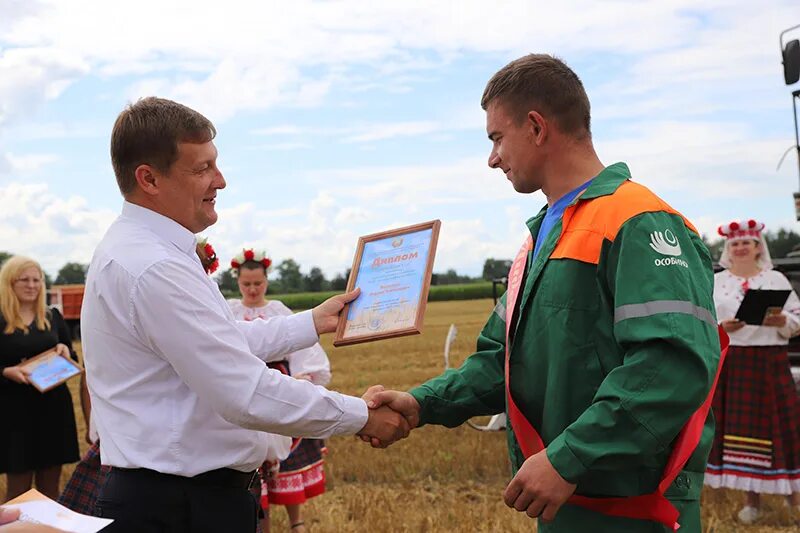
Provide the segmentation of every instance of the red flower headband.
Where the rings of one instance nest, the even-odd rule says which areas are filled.
[[[763,231],[765,227],[763,223],[750,219],[751,220],[739,221],[740,222],[734,221],[724,225],[721,225],[718,229],[718,234],[729,239],[761,239],[761,231]]]
[[[250,261],[260,263],[266,271],[271,266],[272,260],[267,256],[265,251],[259,251],[257,252],[252,249],[245,249],[231,260],[231,269],[237,270],[246,262]]]

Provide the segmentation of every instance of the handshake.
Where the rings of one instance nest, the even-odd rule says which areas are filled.
[[[420,405],[410,393],[391,390],[386,390],[380,385],[376,385],[369,388],[362,397],[369,409],[369,419],[358,434],[363,441],[369,443],[375,448],[385,448],[397,441],[408,436],[411,430],[419,424]]]

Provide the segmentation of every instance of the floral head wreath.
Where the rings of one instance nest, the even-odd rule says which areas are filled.
[[[197,240],[196,250],[202,265],[207,274],[211,274],[215,272],[219,266],[219,260],[215,251],[211,244],[208,242],[207,238],[202,238]]]
[[[718,228],[718,234],[729,240],[741,240],[746,239],[761,240],[761,232],[766,228],[764,224],[753,219],[748,220],[735,221],[722,225]]]
[[[241,253],[235,256],[231,261],[231,267],[234,271],[238,271],[245,262],[253,262],[260,263],[267,272],[272,263],[272,261],[267,255],[265,251],[256,251],[252,249],[244,249]]]
[[[769,250],[765,238],[764,230],[765,224],[750,218],[749,220],[735,221],[723,225],[718,228],[718,233],[727,239],[719,262],[722,267],[727,269],[731,267],[732,262],[728,244],[738,241],[747,240],[752,240],[759,243],[757,262],[759,267],[763,270],[771,270],[773,267]]]

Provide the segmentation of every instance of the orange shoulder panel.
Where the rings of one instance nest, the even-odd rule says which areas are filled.
[[[593,264],[598,264],[603,240],[614,240],[619,230],[625,222],[641,213],[659,211],[679,215],[690,230],[696,233],[698,232],[688,220],[644,186],[627,180],[612,194],[577,203],[565,210],[562,222],[564,230],[550,258],[555,259],[572,259]]]

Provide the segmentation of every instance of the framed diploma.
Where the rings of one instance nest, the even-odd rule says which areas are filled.
[[[30,372],[28,378],[32,385],[38,390],[43,393],[48,391],[64,383],[71,378],[82,373],[83,369],[77,364],[71,360],[58,355],[53,348],[23,362],[20,366]]]
[[[359,239],[347,287],[348,292],[360,287],[361,295],[343,309],[333,342],[334,347],[421,333],[441,221],[436,220],[429,222],[365,236]]]

